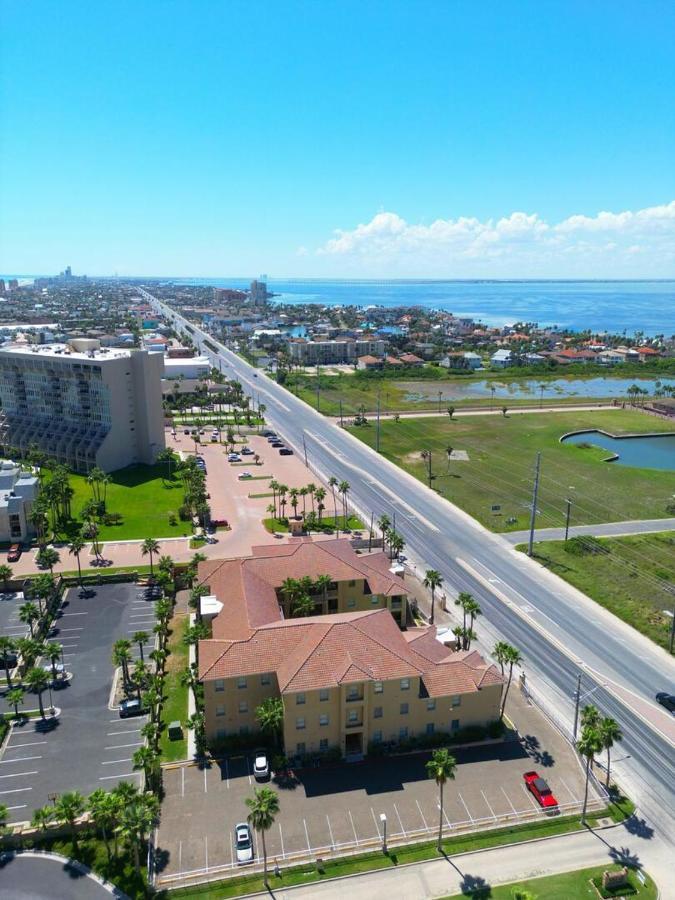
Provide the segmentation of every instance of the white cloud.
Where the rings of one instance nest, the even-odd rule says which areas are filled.
[[[675,275],[675,200],[667,204],[633,211],[612,212],[602,211],[593,216],[573,215],[559,222],[549,223],[535,213],[515,212],[501,218],[482,221],[476,218],[438,219],[428,224],[411,224],[394,212],[380,212],[369,221],[349,230],[339,229],[316,253],[330,269],[338,259],[344,269],[365,274],[404,274],[415,276],[562,276],[614,277],[636,275],[667,277]]]

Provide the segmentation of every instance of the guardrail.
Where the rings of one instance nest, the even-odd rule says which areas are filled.
[[[383,845],[383,838],[381,834],[376,837],[344,842],[338,842],[301,851],[284,852],[268,857],[268,869],[311,863],[319,866],[321,861],[381,850]],[[242,866],[234,862],[217,865],[166,875],[156,872],[156,866],[151,867],[155,877],[154,882],[157,887],[176,887],[183,883],[187,885],[206,883],[264,870],[262,862],[258,860],[255,864]],[[519,810],[497,815],[451,823],[444,824],[444,840],[460,835],[512,825],[520,825],[553,818],[551,814],[535,807]],[[431,841],[436,838],[438,831],[437,825],[407,831],[387,832],[387,849]],[[555,813],[563,815],[571,815],[580,813],[583,804],[579,801],[566,804],[560,804]],[[589,812],[605,809],[605,803],[596,797],[589,799],[587,808]]]

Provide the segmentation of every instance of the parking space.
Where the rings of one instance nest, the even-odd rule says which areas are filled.
[[[438,788],[426,773],[427,753],[402,757],[389,757],[365,763],[304,770],[285,781],[274,776],[270,784],[280,794],[280,815],[265,839],[270,859],[281,865],[306,855],[319,856],[355,848],[371,848],[382,843],[382,813],[386,816],[388,841],[403,842],[433,836],[439,824]],[[575,754],[557,733],[542,723],[540,737],[454,751],[458,764],[455,778],[445,789],[444,816],[448,833],[474,828],[489,828],[544,815],[524,785],[523,773],[535,768],[548,780],[559,801],[559,814],[578,810],[583,799],[584,776]],[[165,798],[158,840],[164,884],[197,873],[235,866],[233,826],[247,817],[246,799],[256,786],[249,757],[241,756],[221,760],[206,767],[184,766],[164,771]]]
[[[23,591],[13,592],[0,593],[0,636],[4,636],[16,639],[26,636],[28,632],[28,627],[19,620],[19,609],[25,600]]]
[[[86,794],[99,787],[110,789],[122,779],[140,783],[140,775],[132,770],[132,753],[142,744],[140,731],[147,717],[120,719],[117,710],[110,708],[114,667],[111,660],[112,644],[119,638],[133,639],[135,632],[144,631],[149,635],[143,653],[152,649],[155,599],[146,599],[144,592],[133,583],[98,586],[81,593],[76,587],[67,591],[49,638],[62,644],[67,675],[66,682],[55,683],[43,696],[45,707],[55,706],[60,712],[56,718],[24,720],[12,727],[0,764],[0,802],[10,806],[10,821],[23,821],[30,818],[34,809],[48,803],[50,795],[76,789]],[[27,692],[24,710],[38,709],[37,697]],[[140,652],[138,645],[133,645],[132,656],[136,659]],[[7,709],[5,697],[0,702]]]

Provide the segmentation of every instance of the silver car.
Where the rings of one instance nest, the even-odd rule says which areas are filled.
[[[235,846],[237,863],[241,865],[251,863],[254,857],[252,835],[250,827],[247,823],[240,823],[235,826],[234,832],[235,834]]]

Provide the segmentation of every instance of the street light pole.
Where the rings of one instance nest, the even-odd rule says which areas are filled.
[[[565,543],[568,539],[569,529],[570,522],[571,506],[571,499],[568,498],[566,501],[566,514],[565,535],[565,539],[564,537]]]
[[[376,430],[376,438],[375,449],[378,454],[380,451],[380,393],[378,390],[377,401]]]
[[[541,455],[541,451],[538,451],[536,459],[534,485],[533,487],[532,504],[530,522],[530,531],[528,545],[528,556],[533,556],[533,547],[538,495],[540,469]]]

